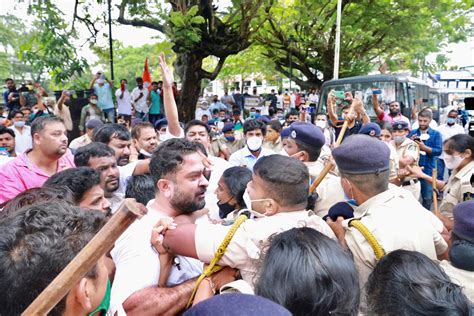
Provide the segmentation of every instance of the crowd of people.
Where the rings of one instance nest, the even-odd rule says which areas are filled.
[[[415,120],[402,116],[397,100],[382,103],[376,89],[371,99],[376,118],[370,118],[363,102],[350,94],[329,93],[325,113],[313,113],[320,96],[314,88],[305,98],[297,91],[279,97],[273,90],[267,97],[268,114],[244,105],[246,96],[226,90],[221,98],[201,99],[196,109],[196,119],[180,123],[173,74],[161,54],[162,81],[154,82],[149,90],[140,77],[130,93],[125,79],[113,95],[113,82],[98,72],[89,85],[94,90],[80,114],[80,137],[70,140],[71,124],[68,90],[55,102],[45,101],[48,93],[37,83],[28,92],[17,90],[12,79],[6,79],[5,108],[0,121],[0,292],[0,315],[20,315],[117,211],[128,197],[146,206],[147,213],[135,221],[53,309],[51,315],[146,315],[151,314],[222,315],[471,315],[474,311],[474,141],[459,124],[457,111],[452,109],[445,124],[437,125],[429,108],[420,109]]]

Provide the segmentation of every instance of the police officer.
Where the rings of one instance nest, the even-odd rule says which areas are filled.
[[[443,227],[442,223],[431,213],[426,211],[422,206],[411,194],[400,188],[389,188],[389,157],[390,151],[386,145],[379,141],[365,135],[354,135],[349,137],[338,147],[333,150],[333,155],[341,175],[341,183],[346,196],[354,202],[357,206],[354,211],[354,219],[343,220],[340,216],[335,223],[330,219],[326,219],[342,244],[352,252],[359,274],[360,286],[364,286],[371,272],[377,263],[375,252],[368,240],[361,232],[349,223],[356,218],[369,232],[386,253],[398,249],[406,249],[418,251],[433,259],[442,254],[445,259],[448,246],[441,234]]]
[[[409,124],[403,121],[394,122],[393,129],[393,140],[392,142],[396,150],[399,157],[399,162],[400,170],[398,174],[398,184],[411,192],[417,200],[420,198],[421,185],[418,179],[410,174],[406,167],[409,166],[417,166],[419,161],[420,153],[419,147],[417,143],[406,136],[409,134]]]
[[[451,243],[449,253],[449,262],[445,260],[441,261],[440,265],[453,282],[463,287],[464,293],[473,303],[474,301],[474,215],[474,201],[468,201],[458,204],[453,211],[453,221],[454,223],[451,235]]]
[[[315,180],[324,168],[324,162],[320,155],[325,144],[325,138],[320,128],[310,123],[297,122],[292,124],[289,128],[290,130],[288,138],[285,143],[284,148],[288,155],[301,161],[308,167],[311,182]],[[316,189],[318,196],[315,207],[314,212],[321,217],[327,215],[329,208],[335,204],[344,200],[344,193],[340,184],[340,178],[332,174],[328,174]]]
[[[393,145],[386,143],[390,150],[390,176],[389,178],[391,182],[395,180],[398,176],[399,163],[398,160],[398,155]],[[367,135],[381,140],[381,130],[380,126],[376,123],[368,123],[363,125],[359,132],[359,134]]]
[[[452,211],[455,206],[461,202],[474,199],[474,138],[466,134],[458,134],[445,141],[444,146],[444,151],[443,155],[446,166],[452,173],[447,182],[437,180],[437,188],[445,193],[439,208],[441,212],[440,218],[449,230],[453,227],[452,217],[453,217]],[[431,176],[422,172],[421,168],[417,167],[413,167],[410,171],[426,181],[431,181]]]

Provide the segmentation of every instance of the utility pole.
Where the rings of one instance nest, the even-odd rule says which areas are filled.
[[[290,74],[290,79],[289,86],[290,92],[292,89],[292,71],[293,67],[292,62],[292,46],[291,48],[293,41],[294,43],[294,39],[293,35],[290,35],[288,39],[289,45],[290,54],[289,52]]]
[[[337,13],[336,28],[335,49],[334,62],[333,75],[333,79],[338,79],[339,71],[340,49],[341,24],[342,6],[342,0],[338,0],[337,5]]]
[[[108,0],[108,16],[109,36],[109,49],[110,65],[110,69],[111,79],[113,82],[114,78],[114,74],[113,59],[113,47],[112,32],[112,28],[111,9],[111,0]]]

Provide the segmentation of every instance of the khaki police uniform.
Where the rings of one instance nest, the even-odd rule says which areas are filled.
[[[439,254],[443,254],[448,248],[447,244],[441,235],[443,225],[441,221],[430,212],[426,211],[414,197],[405,190],[397,188],[385,191],[369,199],[354,210],[354,218],[359,219],[373,235],[378,242],[387,253],[394,250],[401,249],[421,252],[434,260]],[[374,251],[364,237],[355,227],[348,227],[349,220],[342,222],[346,228],[345,240],[353,255],[359,275],[360,286],[363,287],[377,262]]]
[[[462,287],[464,293],[471,302],[474,303],[474,272],[465,270],[459,269],[451,265],[451,263],[445,260],[444,260],[439,263],[441,267],[450,278],[453,282]]]
[[[296,227],[311,227],[332,238],[335,238],[334,234],[329,226],[318,216],[309,211],[303,210],[302,211],[284,212],[269,216],[246,220],[236,231],[225,252],[218,264],[239,269],[242,276],[243,280],[253,285],[254,279],[256,272],[256,264],[260,259],[262,253],[262,249],[267,246],[269,237]],[[217,250],[231,227],[217,224],[205,223],[200,223],[196,226],[195,237],[195,243],[198,259],[208,264],[213,258]]]
[[[263,147],[271,150],[275,152],[276,153],[280,153],[283,149],[283,145],[281,139],[281,137],[280,137],[274,142],[270,141],[266,141],[263,143]]]
[[[219,147],[223,148],[227,148],[230,152],[230,154],[232,154],[237,151],[241,149],[245,146],[245,140],[243,139],[237,139],[233,142],[231,142],[227,141],[224,137],[220,137],[215,141],[217,142]]]
[[[392,180],[397,178],[398,177],[399,163],[399,158],[397,152],[395,148],[392,144],[388,143],[386,143],[390,150],[390,172],[389,179]]]
[[[407,137],[398,147],[395,143],[395,148],[399,159],[408,156],[413,158],[414,162],[411,166],[418,165],[419,161],[420,152],[418,144],[412,140]],[[421,192],[421,185],[420,181],[416,178],[412,177],[406,177],[402,179],[402,187],[407,190],[411,192],[416,199],[419,200]]]
[[[315,206],[314,211],[317,216],[323,217],[328,214],[328,211],[330,207],[339,202],[344,201],[344,192],[341,185],[340,178],[332,174],[327,174],[320,184],[316,189],[316,192],[318,195]],[[319,175],[323,169],[324,165],[321,160],[317,159],[319,160],[312,162],[303,162],[308,168],[312,183]]]
[[[441,204],[440,205],[440,209],[441,213],[449,218],[453,219],[453,208],[458,204],[464,201],[470,200],[474,200],[474,161],[472,161],[460,170],[455,173],[453,172],[449,178],[445,186],[442,190],[445,194]]]

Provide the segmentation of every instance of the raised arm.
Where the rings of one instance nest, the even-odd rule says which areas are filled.
[[[178,138],[181,134],[181,128],[179,124],[179,119],[177,107],[174,96],[173,91],[172,84],[174,80],[172,71],[166,63],[165,56],[162,52],[159,57],[160,66],[162,71],[163,87],[163,99],[166,117],[168,122],[168,127],[169,133]]]
[[[335,127],[337,124],[338,120],[337,116],[335,112],[335,98],[332,94],[332,90],[328,95],[327,100],[327,104],[328,114],[329,118]]]
[[[91,81],[90,84],[89,89],[93,89],[94,87],[95,82],[98,78],[98,77],[96,74]]]
[[[380,106],[378,99],[378,95],[376,94],[372,94],[372,102],[373,108],[375,112],[377,119],[381,114],[382,116],[383,111]]]

